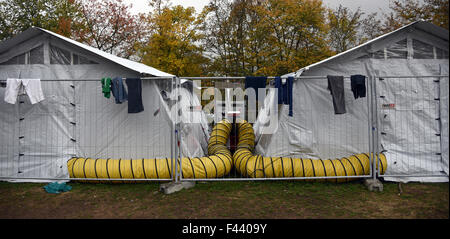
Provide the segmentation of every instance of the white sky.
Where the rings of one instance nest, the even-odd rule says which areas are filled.
[[[323,0],[324,5],[331,8],[336,8],[340,4],[351,9],[356,10],[359,6],[364,13],[380,12],[378,14],[380,17],[382,14],[381,12],[389,12],[389,2],[392,0]],[[172,5],[181,5],[185,7],[195,7],[197,14],[201,11],[206,4],[208,4],[209,0],[171,0]],[[147,0],[124,0],[125,3],[133,3],[133,9],[132,9],[134,13],[142,12],[146,12],[150,10],[150,7],[148,7]]]
[[[204,6],[208,4],[209,0],[170,0],[170,1],[173,6],[177,5],[181,5],[185,7],[191,7],[191,6],[195,7],[197,13],[198,13],[202,10]],[[148,0],[123,0],[124,3],[129,4],[129,3],[133,4],[132,12],[136,13],[143,12],[147,12],[151,9],[148,5]]]
[[[362,11],[369,14],[369,13],[378,12],[379,16],[390,11],[389,6],[390,0],[323,0],[325,6],[329,7],[330,8],[337,8],[340,4],[345,7],[347,7],[353,10],[355,10],[359,7],[360,7]]]

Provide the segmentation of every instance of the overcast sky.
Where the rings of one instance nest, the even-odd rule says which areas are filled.
[[[388,12],[389,10],[389,2],[392,0],[323,0],[324,4],[328,7],[333,8],[337,8],[340,4],[351,9],[356,10],[359,6],[363,12],[368,13],[376,12],[380,12],[378,15],[382,15],[381,12]],[[205,5],[210,1],[208,0],[171,0],[172,5],[181,5],[185,7],[189,7],[191,6],[195,7],[197,13],[201,11]],[[133,10],[135,13],[140,12],[147,12],[150,8],[148,7],[147,0],[124,0],[124,2],[133,4]]]

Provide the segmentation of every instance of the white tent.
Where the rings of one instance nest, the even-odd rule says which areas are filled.
[[[329,58],[298,70],[283,77],[298,76],[304,77],[293,82],[293,117],[288,116],[288,105],[281,106],[278,115],[278,127],[276,133],[267,133],[263,126],[269,122],[269,106],[275,102],[274,95],[269,94],[254,126],[258,142],[256,150],[259,154],[276,157],[283,156],[320,158],[324,159],[345,157],[355,153],[369,152],[369,104],[366,98],[354,98],[351,89],[350,78],[344,78],[346,114],[334,114],[332,99],[326,78],[321,76],[334,75],[348,77],[359,73],[368,77],[383,76],[416,76],[416,78],[402,78],[376,79],[377,112],[380,132],[379,144],[388,161],[388,168],[383,179],[394,181],[448,182],[448,167],[448,103],[448,77],[425,78],[419,76],[431,76],[448,75],[449,62],[448,58],[449,46],[449,31],[424,21],[418,21]]]
[[[73,157],[134,159],[143,158],[170,158],[173,145],[171,135],[175,115],[174,108],[175,103],[184,113],[181,118],[196,118],[196,124],[180,124],[182,156],[196,157],[205,155],[208,137],[208,130],[205,115],[201,112],[191,112],[185,109],[194,106],[199,106],[200,102],[188,87],[177,87],[172,84],[172,75],[143,64],[118,57],[80,43],[44,29],[34,27],[14,37],[0,43],[0,82],[9,78],[40,79],[45,99],[37,104],[31,104],[27,95],[19,95],[16,104],[5,103],[4,99],[6,88],[0,86],[0,180],[17,181],[45,181],[49,179],[68,179],[68,175],[66,162]],[[167,77],[167,79],[142,79],[142,99],[144,108],[143,112],[132,114],[128,113],[128,102],[116,104],[113,96],[107,98],[103,97],[100,79],[106,77],[137,78],[138,77]]]

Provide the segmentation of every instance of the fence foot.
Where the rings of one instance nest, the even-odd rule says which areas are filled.
[[[365,186],[370,190],[368,191],[377,191],[382,192],[383,190],[383,185],[380,180],[376,179],[365,179],[364,182]]]
[[[195,186],[195,182],[171,182],[169,183],[161,184],[160,187],[159,191],[163,192],[165,194],[171,194],[182,190],[183,189],[187,189],[191,188]]]

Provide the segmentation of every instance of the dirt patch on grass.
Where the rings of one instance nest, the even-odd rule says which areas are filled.
[[[262,218],[285,218],[289,219],[310,218],[449,218],[449,197],[448,183],[434,184],[403,184],[403,193],[399,195],[397,184],[384,182],[384,192],[369,192],[360,181],[344,184],[318,183],[300,182],[219,182],[197,183],[194,188],[167,195],[158,192],[159,183],[139,184],[94,184],[68,183],[73,187],[71,191],[59,194],[48,194],[43,188],[44,184],[26,184],[0,183],[0,218],[68,218],[125,219],[129,218],[144,219],[155,219],[178,218],[186,219],[209,218],[243,218],[247,219]]]

